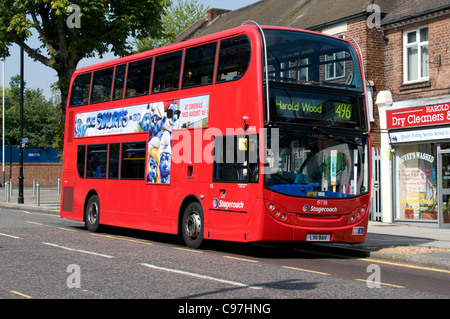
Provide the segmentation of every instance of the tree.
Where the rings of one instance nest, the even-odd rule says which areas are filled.
[[[198,4],[196,0],[180,0],[176,5],[174,4],[168,9],[162,17],[162,21],[163,29],[159,36],[154,36],[133,41],[133,43],[136,47],[137,52],[140,52],[160,47],[174,42],[177,35],[193,23],[201,18],[206,16],[206,13],[209,6],[206,7],[202,4]]]
[[[143,0],[139,1],[125,0],[116,1],[96,0],[77,0],[76,5],[72,5],[69,0],[0,0],[0,57],[5,57],[9,55],[9,47],[14,43],[18,44],[30,57],[57,71],[58,80],[56,84],[61,93],[61,125],[64,125],[65,111],[71,77],[81,59],[93,56],[97,53],[100,57],[110,51],[119,56],[123,56],[130,53],[132,48],[127,39],[131,37],[157,37],[161,31],[161,17],[166,7],[170,5],[170,0]],[[30,47],[27,41],[32,35],[32,31],[38,35],[41,46],[37,48]]]
[[[24,91],[24,137],[29,138],[28,147],[38,147],[45,148],[52,147],[56,139],[55,128],[59,122],[61,109],[57,104],[52,101],[48,101],[43,95],[43,91],[39,89],[26,89]],[[10,84],[10,88],[5,88],[5,144],[11,146],[18,146],[20,142],[19,122],[20,113],[19,99],[20,91],[20,76],[18,75],[11,78]]]

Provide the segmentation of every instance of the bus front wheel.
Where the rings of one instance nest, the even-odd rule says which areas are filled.
[[[203,239],[203,214],[201,205],[198,203],[190,203],[187,207],[184,213],[182,221],[182,233],[183,239],[186,245],[191,248],[199,248],[202,243]]]
[[[89,199],[86,206],[85,217],[85,224],[87,228],[90,232],[97,232],[99,229],[100,223],[99,225],[100,217],[100,206],[99,199],[97,195],[92,195]]]

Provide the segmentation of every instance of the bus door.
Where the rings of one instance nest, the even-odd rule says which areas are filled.
[[[213,183],[210,186],[210,197],[212,201],[209,208],[209,215],[207,219],[212,233],[210,235],[211,238],[221,237],[225,236],[231,240],[245,240],[247,235],[246,233],[247,225],[256,202],[258,187],[259,172],[258,151],[258,139],[256,134],[253,135],[237,136],[215,136],[214,147]]]

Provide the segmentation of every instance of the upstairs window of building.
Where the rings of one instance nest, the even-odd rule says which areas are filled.
[[[404,70],[404,83],[412,82],[425,81],[429,79],[429,66],[428,62],[429,58],[428,43],[428,27],[405,31],[403,36]]]

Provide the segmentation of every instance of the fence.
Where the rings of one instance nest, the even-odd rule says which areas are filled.
[[[370,212],[370,220],[378,221],[382,221],[381,200],[381,187],[380,183],[381,171],[381,157],[379,148],[372,147],[372,194]]]
[[[52,187],[57,186],[57,182],[58,178],[61,178],[62,170],[62,165],[59,157],[59,151],[53,148],[49,148],[45,149],[41,148],[24,148],[23,164],[24,186],[32,186],[33,178],[39,181],[41,186],[48,187]],[[19,163],[20,159],[19,154],[19,148],[14,146],[5,146],[5,181],[9,181],[11,178],[15,185],[18,185],[18,179],[20,167]],[[3,161],[2,156],[2,152],[0,152],[0,160]],[[4,187],[6,185],[0,185]]]

